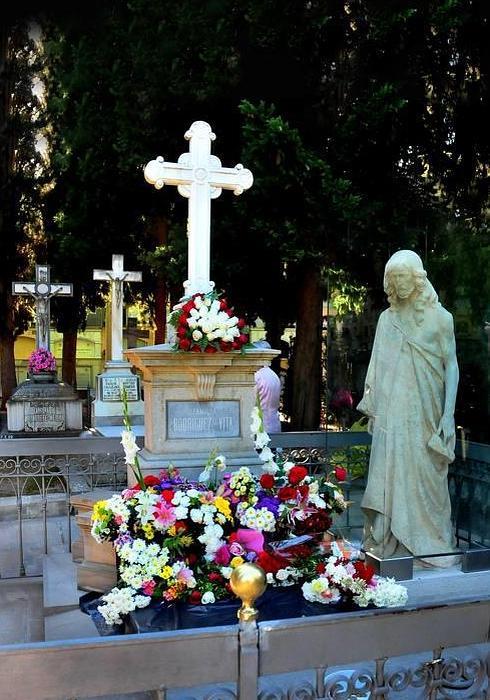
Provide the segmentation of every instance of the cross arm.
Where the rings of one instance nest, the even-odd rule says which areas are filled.
[[[35,295],[36,291],[36,287],[35,283],[31,283],[13,282],[12,285],[12,294],[17,295]]]
[[[253,176],[251,171],[245,168],[241,164],[237,164],[234,168],[223,167],[211,170],[209,176],[211,187],[216,187],[233,191],[235,195],[239,195],[252,186],[253,182]]]
[[[176,186],[192,184],[192,167],[184,165],[180,163],[175,163],[165,162],[163,157],[159,156],[154,160],[150,161],[146,166],[144,170],[144,176],[146,181],[157,189],[161,189],[165,185],[172,185]]]

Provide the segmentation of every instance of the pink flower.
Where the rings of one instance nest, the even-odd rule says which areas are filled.
[[[187,585],[193,582],[194,581],[194,577],[193,573],[191,569],[184,566],[180,570],[177,575],[177,581],[183,582]]]
[[[154,580],[150,580],[146,581],[142,584],[141,589],[144,595],[151,596],[153,593],[156,586],[156,584]]]
[[[136,493],[141,489],[133,489],[129,488],[122,491],[121,495],[124,500],[129,500],[133,497],[135,493]]]
[[[167,529],[173,525],[177,519],[175,514],[175,510],[172,506],[168,504],[162,499],[154,508],[153,513],[155,521],[161,525],[163,529]]]
[[[214,561],[217,565],[224,566],[228,565],[231,558],[230,551],[226,545],[222,545],[217,550],[214,557]]]
[[[229,545],[229,552],[234,556],[241,556],[245,553],[244,550],[243,546],[237,541],[234,542]]]
[[[116,515],[114,519],[116,524],[119,525],[123,524],[124,523],[124,519],[123,516],[119,515]]]
[[[236,541],[242,545],[247,551],[253,551],[258,554],[263,551],[264,543],[264,537],[261,532],[254,530],[239,528],[236,533],[237,539]]]

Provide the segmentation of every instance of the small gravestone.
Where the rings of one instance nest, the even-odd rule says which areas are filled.
[[[112,255],[112,270],[93,270],[93,280],[109,281],[111,289],[111,360],[106,363],[103,372],[97,376],[96,398],[92,405],[92,426],[96,427],[102,434],[111,435],[110,426],[123,426],[123,406],[121,398],[125,391],[129,415],[133,425],[143,425],[144,407],[141,397],[140,381],[138,376],[132,373],[130,364],[122,356],[123,340],[123,308],[124,304],[123,287],[124,283],[141,281],[142,277],[141,272],[129,272],[124,270],[124,257],[120,255]]]
[[[62,436],[77,435],[82,429],[82,402],[74,389],[66,383],[58,381],[55,371],[29,373],[29,378],[18,386],[7,404],[7,426],[10,433],[18,437],[43,437],[51,435]],[[50,299],[55,296],[72,296],[72,285],[68,283],[51,283],[50,278],[50,265],[36,265],[36,278],[34,282],[13,282],[12,293],[16,295],[28,295],[34,298],[36,313],[36,349],[49,351],[50,341]]]

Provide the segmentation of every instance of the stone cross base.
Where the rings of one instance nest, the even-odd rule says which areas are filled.
[[[7,423],[9,431],[26,436],[37,437],[48,434],[57,434],[62,437],[68,433],[72,434],[82,430],[82,408],[83,402],[71,386],[56,380],[53,376],[53,382],[43,383],[34,379],[28,379],[19,385],[7,403]]]
[[[106,363],[104,371],[97,376],[96,400],[92,402],[92,426],[96,427],[123,424],[123,405],[121,401],[121,391],[126,390],[128,409],[132,425],[142,425],[144,417],[144,404],[141,398],[140,380],[138,376],[131,372],[131,365],[125,361],[112,361]]]
[[[143,373],[145,402],[145,447],[139,455],[140,465],[144,473],[156,474],[170,463],[185,470],[185,477],[193,478],[199,473],[213,451],[226,457],[228,467],[237,468],[241,466],[257,467],[261,464],[256,454],[250,430],[251,412],[256,403],[255,372],[263,366],[267,366],[280,351],[268,349],[210,353],[174,352],[168,344],[126,350],[125,357]],[[132,471],[128,476],[129,483],[135,483]]]

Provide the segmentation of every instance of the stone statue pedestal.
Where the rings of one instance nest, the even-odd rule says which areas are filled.
[[[21,437],[59,436],[76,435],[83,429],[82,418],[82,409],[83,401],[72,387],[65,383],[57,380],[56,375],[43,374],[38,377],[33,375],[18,386],[7,404],[7,425],[9,432]]]
[[[280,351],[267,349],[251,349],[243,351],[207,353],[174,352],[168,344],[126,350],[124,354],[143,373],[145,401],[145,447],[138,455],[143,474],[157,474],[170,463],[185,472],[185,477],[194,478],[199,474],[213,450],[225,455],[229,469],[242,466],[257,467],[261,464],[256,453],[250,431],[251,412],[256,400],[254,375],[259,368],[270,363]],[[129,469],[128,482],[134,484],[134,476]]]
[[[132,425],[142,425],[144,418],[144,404],[141,398],[140,378],[131,371],[131,365],[123,360],[106,362],[103,372],[97,376],[96,398],[92,403],[92,427],[98,427],[118,425],[123,425],[123,405],[121,401],[121,393],[124,387],[126,393],[129,413]]]

